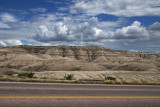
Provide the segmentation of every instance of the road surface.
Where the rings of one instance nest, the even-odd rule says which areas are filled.
[[[0,107],[160,107],[160,86],[142,85],[144,86],[136,85],[117,85],[95,84],[69,84],[47,83],[39,83],[11,82],[0,82]]]

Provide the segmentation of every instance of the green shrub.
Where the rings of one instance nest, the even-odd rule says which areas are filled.
[[[33,77],[35,73],[29,72],[31,73],[20,73],[19,72],[18,77],[24,77],[33,78]]]
[[[67,74],[69,75],[65,75],[64,78],[67,80],[72,80],[74,76],[73,74]]]
[[[5,75],[12,76],[17,73],[14,72],[12,71],[7,71],[6,70]]]
[[[108,76],[104,78],[106,79],[104,80],[111,80],[115,81],[117,79],[114,77]]]

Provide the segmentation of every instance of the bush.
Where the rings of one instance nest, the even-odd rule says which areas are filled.
[[[19,72],[18,77],[24,77],[33,78],[33,77],[35,73],[29,72],[31,73],[20,73]]]
[[[106,79],[104,80],[111,80],[115,81],[117,79],[114,77],[109,76],[104,78]]]
[[[17,73],[14,72],[12,71],[7,71],[6,70],[5,75],[12,76]]]
[[[72,80],[74,76],[73,74],[67,74],[69,75],[65,75],[64,78],[67,80]]]

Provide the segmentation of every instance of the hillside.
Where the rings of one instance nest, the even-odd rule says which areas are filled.
[[[160,71],[160,54],[145,53],[139,52],[132,52],[116,50],[113,50],[101,47],[88,47],[66,46],[27,46],[21,45],[23,46],[2,47],[0,47],[0,67],[1,73],[5,72],[6,71],[11,70],[19,72],[24,71],[77,71],[98,71],[115,70],[120,71],[118,70],[129,71]]]

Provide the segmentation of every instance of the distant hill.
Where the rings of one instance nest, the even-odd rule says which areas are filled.
[[[1,72],[4,72],[9,70],[20,71],[62,71],[60,70],[67,71],[96,71],[115,70],[136,71],[160,71],[160,54],[145,53],[139,52],[133,52],[117,50],[113,50],[101,47],[92,47],[70,46],[30,46],[22,45],[22,46],[0,47],[0,68]]]

